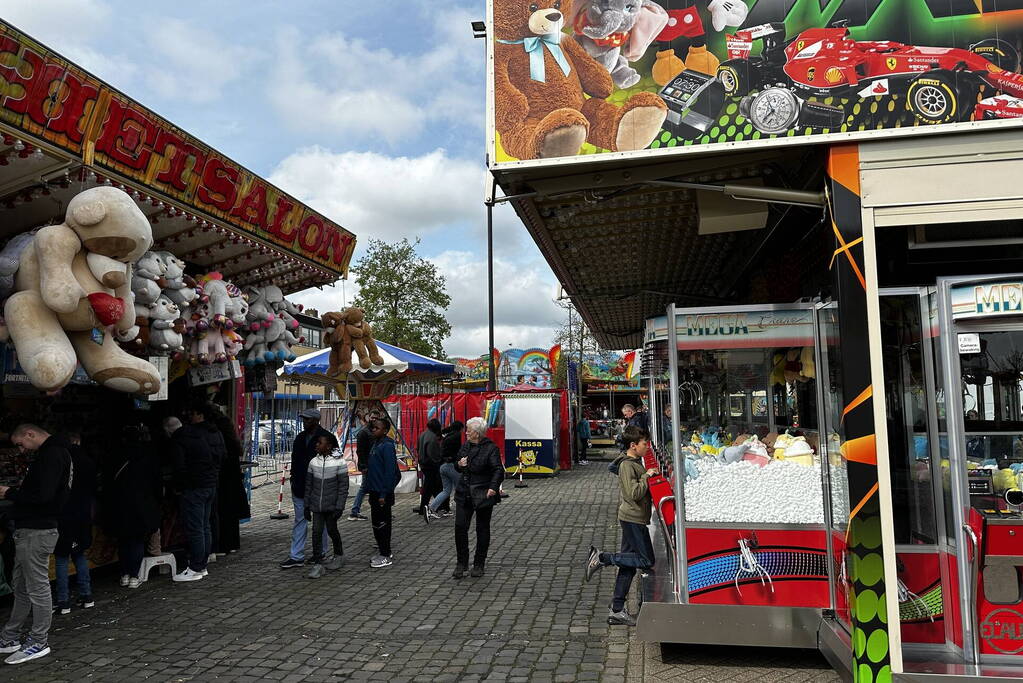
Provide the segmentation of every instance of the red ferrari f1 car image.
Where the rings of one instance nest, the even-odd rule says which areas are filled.
[[[805,97],[869,98],[890,95],[905,95],[908,108],[920,122],[931,124],[969,120],[974,113],[982,84],[1013,97],[1023,97],[1023,75],[1019,74],[1020,58],[1016,50],[1003,40],[989,39],[971,45],[969,49],[913,46],[891,41],[858,41],[851,39],[845,25],[805,30],[785,44],[783,24],[765,24],[736,32],[727,41],[728,59],[720,64],[716,75],[728,96],[745,96],[752,91],[781,88],[792,90],[801,103]],[[986,107],[977,113],[989,117],[998,117],[999,107]],[[763,39],[762,54],[751,56],[754,40]]]

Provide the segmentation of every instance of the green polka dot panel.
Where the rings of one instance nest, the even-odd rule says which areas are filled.
[[[866,650],[868,658],[875,663],[880,663],[888,654],[888,636],[886,631],[882,629],[875,629],[868,638]]]
[[[856,611],[857,621],[866,622],[872,621],[877,614],[878,602],[878,595],[872,590],[866,590],[856,597]]]
[[[854,679],[854,683],[873,683],[873,673],[869,664],[860,664],[856,670],[856,674]]]
[[[856,628],[853,633],[853,650],[857,658],[863,657],[866,647],[867,639],[865,634],[862,629]]]

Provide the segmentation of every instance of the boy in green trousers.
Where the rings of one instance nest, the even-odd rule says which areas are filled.
[[[648,529],[651,517],[652,500],[647,480],[658,473],[657,469],[645,469],[642,460],[649,446],[648,434],[639,427],[630,426],[625,429],[622,439],[626,450],[625,456],[617,461],[621,501],[618,510],[618,517],[622,530],[621,551],[617,553],[602,552],[591,546],[586,567],[586,581],[590,580],[595,573],[604,566],[617,566],[618,570],[613,599],[609,609],[608,624],[635,626],[635,619],[628,611],[625,605],[628,593],[637,570],[653,568],[654,562],[654,553]]]

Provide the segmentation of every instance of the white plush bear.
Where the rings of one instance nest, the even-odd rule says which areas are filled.
[[[22,252],[14,285],[15,293],[5,302],[4,317],[20,363],[34,387],[52,393],[66,385],[80,362],[93,381],[115,390],[149,395],[160,390],[160,377],[156,368],[145,360],[131,356],[116,343],[113,334],[126,341],[138,335],[132,291],[132,265],[152,246],[152,226],[129,195],[112,187],[101,186],[81,192],[69,201],[64,223],[41,228]]]
[[[185,274],[185,262],[179,259],[169,251],[161,251],[153,252],[160,260],[164,269],[163,295],[167,297],[180,308],[191,305],[198,297],[194,280]]]
[[[136,306],[143,313],[143,308],[153,304],[160,296],[165,282],[164,278],[166,270],[163,260],[154,252],[148,251],[136,262],[133,270],[131,284]]]
[[[151,348],[167,353],[184,351],[183,335],[175,329],[175,322],[179,319],[180,312],[177,306],[167,296],[161,296],[156,302],[149,307],[150,328],[149,343]]]

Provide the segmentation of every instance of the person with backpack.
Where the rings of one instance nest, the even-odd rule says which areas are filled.
[[[400,480],[395,443],[389,436],[390,423],[385,417],[378,417],[370,422],[369,426],[374,442],[367,460],[366,490],[371,506],[371,522],[378,552],[371,560],[370,565],[374,568],[384,568],[393,565],[391,545],[392,525],[392,509],[395,501],[394,490]]]
[[[443,488],[440,472],[442,462],[441,439],[442,426],[437,419],[431,419],[427,424],[427,428],[420,434],[417,440],[417,452],[419,467],[423,474],[423,481],[421,489],[421,498],[418,513],[422,514],[425,523],[429,524],[432,517],[429,507],[430,500],[438,496]]]
[[[345,508],[349,489],[348,467],[341,454],[336,437],[331,434],[320,434],[315,445],[316,454],[310,462],[307,470],[305,488],[304,512],[313,525],[312,545],[313,549],[312,566],[308,574],[309,578],[319,578],[328,570],[339,570],[343,565],[343,547],[337,524]],[[324,529],[333,543],[333,557],[324,564]]]
[[[651,520],[652,499],[649,488],[649,478],[659,473],[655,468],[645,469],[642,460],[649,446],[649,437],[645,431],[635,426],[628,426],[621,437],[627,452],[609,466],[609,470],[617,474],[619,480],[620,502],[617,515],[622,529],[621,550],[617,553],[603,552],[591,545],[585,568],[585,578],[588,583],[596,572],[606,566],[618,566],[618,574],[607,620],[609,624],[635,626],[635,619],[628,611],[625,603],[637,569],[648,569],[654,566],[654,552],[647,526]]]

